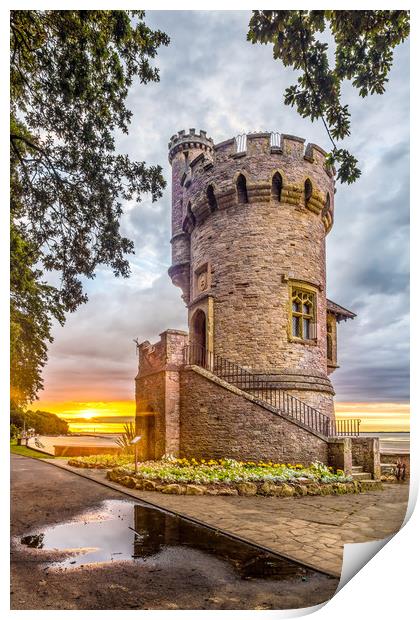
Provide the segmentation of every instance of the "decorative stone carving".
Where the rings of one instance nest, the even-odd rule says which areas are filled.
[[[197,280],[197,285],[198,293],[204,292],[208,287],[207,276],[207,272],[203,272],[198,275]]]

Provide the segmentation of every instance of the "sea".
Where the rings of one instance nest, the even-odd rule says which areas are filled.
[[[379,437],[380,441],[380,449],[381,453],[410,453],[410,432],[391,432],[361,432],[359,436],[366,437]],[[115,438],[121,435],[124,431],[124,425],[120,423],[104,423],[96,422],[88,425],[84,424],[70,424],[70,432],[79,435],[85,435],[110,438]]]
[[[361,432],[359,436],[366,437],[379,437],[380,443],[380,451],[382,454],[391,453],[399,453],[410,454],[410,432]]]

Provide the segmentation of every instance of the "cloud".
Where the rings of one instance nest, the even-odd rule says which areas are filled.
[[[159,51],[156,63],[160,67],[161,82],[132,88],[127,102],[134,115],[129,135],[117,136],[118,149],[136,159],[162,166],[168,183],[161,200],[154,204],[147,195],[140,205],[126,204],[122,224],[123,233],[135,241],[136,254],[130,257],[133,276],[129,279],[115,279],[110,271],[100,269],[95,280],[86,282],[89,302],[68,318],[65,328],[55,327],[55,343],[50,347],[43,399],[89,400],[133,398],[136,361],[133,339],[156,341],[160,332],[168,328],[186,328],[186,312],[179,290],[172,286],[167,273],[170,262],[170,220],[171,172],[167,157],[167,144],[171,135],[183,128],[205,129],[218,143],[243,131],[276,130],[301,136],[328,149],[329,145],[321,123],[311,123],[283,104],[284,89],[296,81],[296,73],[272,59],[272,46],[251,45],[246,39],[249,11],[157,11],[146,13],[146,20],[151,27],[166,31],[172,37],[170,46]],[[339,326],[339,369],[332,377],[338,400],[373,401],[408,399],[408,349],[409,101],[409,45],[405,43],[396,50],[394,64],[385,95],[361,99],[349,83],[344,86],[343,96],[352,113],[352,135],[345,144],[359,159],[364,176],[352,186],[337,186],[335,224],[327,240],[328,272],[328,297],[358,313],[357,318]]]

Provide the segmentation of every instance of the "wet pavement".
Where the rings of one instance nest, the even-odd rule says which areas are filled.
[[[296,498],[221,496],[202,496],[170,495],[157,492],[127,489],[105,479],[105,470],[93,470],[72,468],[64,462],[55,461],[56,465],[105,484],[114,489],[123,489],[135,498],[153,503],[157,506],[200,521],[251,542],[258,544],[292,559],[337,577],[341,575],[344,544],[381,540],[398,531],[405,517],[408,502],[409,484],[384,484],[384,490],[354,495],[350,494],[333,496],[305,496]]]
[[[21,545],[40,551],[39,560],[45,551],[60,551],[69,553],[68,557],[49,563],[51,568],[75,568],[86,565],[119,561],[151,563],[155,566],[163,562],[172,561],[176,566],[180,552],[184,562],[192,554],[196,558],[200,557],[204,567],[208,555],[228,563],[241,578],[300,579],[307,580],[312,578],[316,573],[299,564],[255,548],[161,511],[126,500],[106,500],[94,509],[77,515],[73,520],[43,528],[39,531],[24,535],[20,540]]]
[[[112,489],[102,487],[86,479],[43,462],[12,456],[12,609],[285,609],[311,606],[330,599],[338,584],[338,580],[276,555],[243,543],[150,506],[131,500]]]

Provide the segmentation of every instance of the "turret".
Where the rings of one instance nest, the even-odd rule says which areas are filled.
[[[327,318],[325,237],[333,225],[334,201],[334,171],[326,166],[326,153],[318,146],[295,136],[276,133],[247,134],[215,145],[205,132],[191,130],[174,135],[169,144],[169,157],[173,171],[173,260],[169,273],[175,285],[180,287],[188,308],[190,341],[250,369],[273,382],[273,386],[288,390],[329,415],[333,415],[333,389],[327,374]]]
[[[187,132],[183,130],[172,136],[168,145],[169,153],[169,161],[172,166],[172,236],[171,240],[172,248],[172,266],[170,272],[173,283],[182,289],[184,301],[188,304],[189,298],[188,286],[190,263],[190,253],[189,240],[182,227],[186,212],[186,205],[184,199],[184,193],[190,182],[190,164],[199,156],[210,159],[213,151],[213,140],[206,136],[206,132],[201,130],[197,135],[194,128]]]

